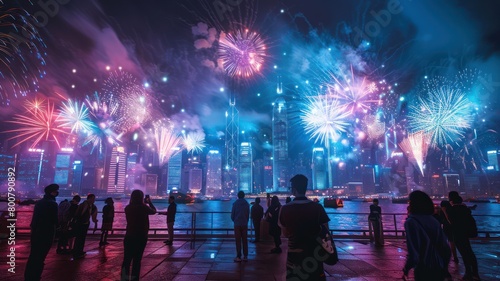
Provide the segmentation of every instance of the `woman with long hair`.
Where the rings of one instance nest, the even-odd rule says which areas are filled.
[[[121,280],[139,280],[142,256],[148,239],[149,223],[149,215],[156,214],[156,209],[148,195],[145,199],[144,194],[141,190],[134,190],[131,195],[130,202],[125,208],[126,222],[127,220],[126,232],[124,240],[124,257],[121,270]],[[130,266],[132,262],[132,270],[130,273]]]
[[[406,238],[408,253],[407,259],[403,271],[405,281],[411,268],[414,268],[415,281],[440,281],[450,277],[448,270],[448,265],[451,254],[447,239],[438,220],[434,218],[434,205],[430,197],[424,192],[418,190],[412,192],[409,196],[409,215],[404,225],[406,233]]]
[[[271,251],[271,253],[281,253],[282,251],[280,247],[281,243],[281,229],[278,224],[278,220],[279,214],[281,207],[278,196],[272,196],[271,203],[265,214],[266,221],[270,222],[269,223],[269,233],[273,238],[275,246]]]

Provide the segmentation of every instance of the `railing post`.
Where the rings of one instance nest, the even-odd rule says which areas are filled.
[[[396,238],[398,235],[397,222],[396,218],[396,214],[393,214],[394,223],[395,233]]]
[[[196,233],[196,212],[193,212],[192,215],[191,223],[192,239],[193,243],[195,241]]]

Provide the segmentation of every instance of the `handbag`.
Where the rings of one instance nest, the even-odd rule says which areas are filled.
[[[335,243],[327,227],[324,224],[320,225],[320,230],[316,239],[320,247],[321,247],[318,252],[319,256],[322,257],[324,263],[328,265],[335,265],[339,261],[338,254]]]

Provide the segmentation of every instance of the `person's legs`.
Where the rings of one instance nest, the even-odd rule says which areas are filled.
[[[456,239],[455,242],[456,247],[462,257],[465,269],[465,275],[469,277],[476,276],[478,275],[477,264],[477,260],[474,253],[473,252],[471,247],[470,242],[467,238],[462,238],[464,239]]]
[[[237,257],[240,258],[241,258],[241,244],[242,234],[241,227],[237,226],[234,226],[234,228],[236,248]]]
[[[43,271],[45,258],[50,250],[52,243],[52,237],[45,239],[47,241],[43,241],[45,237],[39,237],[31,240],[31,249],[29,257],[27,262],[25,271],[24,275],[26,281],[30,281],[35,280],[37,281],[41,279],[41,276]]]
[[[145,249],[147,242],[147,238],[138,238],[140,239],[136,239],[136,248],[133,254],[132,272],[130,273],[132,274],[131,279],[133,281],[139,280],[140,274],[141,264],[143,253]]]
[[[174,236],[174,222],[168,222],[167,225],[168,229],[168,233],[169,241],[172,242],[173,242]]]
[[[74,250],[73,254],[76,256],[82,255],[84,252],[84,247],[87,234],[89,226],[89,224],[80,224],[77,231],[78,233],[75,239],[75,243]]]
[[[248,256],[248,228],[246,227],[242,227],[242,233],[241,235],[243,247],[243,256],[246,257]]]
[[[121,279],[122,281],[126,281],[130,280],[130,266],[132,259],[133,251],[135,247],[133,239],[131,239],[127,237],[126,236],[123,243],[124,245],[124,255],[122,264],[121,269]]]
[[[257,219],[253,220],[254,229],[255,233],[255,242],[259,242],[260,240],[260,219]]]

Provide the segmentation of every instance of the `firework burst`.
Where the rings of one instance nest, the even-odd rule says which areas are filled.
[[[112,145],[119,144],[123,132],[119,134],[117,132],[117,120],[120,120],[116,114],[119,105],[112,99],[101,98],[96,92],[93,97],[87,97],[86,102],[89,112],[88,118],[92,124],[91,129],[87,132],[87,136],[83,145],[92,144],[92,152],[95,148],[99,148],[99,153],[102,153],[102,146],[106,141]]]
[[[363,119],[363,124],[364,130],[368,135],[370,139],[375,140],[381,137],[385,132],[385,123],[381,121],[379,117],[375,115],[366,115]]]
[[[441,87],[430,92],[427,99],[419,98],[417,104],[410,106],[409,121],[410,128],[414,131],[422,131],[431,135],[433,144],[444,145],[448,140],[453,141],[458,137],[463,135],[464,130],[470,128],[474,118],[471,113],[472,105],[460,89],[452,89],[448,87]]]
[[[111,73],[109,77],[105,80],[103,88],[104,95],[110,97],[110,99],[118,99],[119,106],[115,115],[122,117],[116,121],[116,126],[121,128],[125,131],[128,131],[139,126],[149,120],[149,115],[151,104],[151,99],[145,90],[143,86],[139,84],[136,78],[131,73],[120,70]]]
[[[431,141],[431,136],[421,131],[409,134],[407,138],[405,138],[401,143],[400,141],[399,145],[403,151],[407,156],[418,168],[424,177],[423,165],[427,155]]]
[[[366,77],[360,78],[356,77],[351,66],[351,73],[350,78],[343,76],[340,79],[332,75],[333,82],[328,84],[327,85],[328,93],[338,100],[341,104],[346,107],[346,110],[352,114],[358,112],[367,113],[371,108],[371,104],[381,104],[381,99],[373,99],[373,95],[378,91],[377,83],[369,81]]]
[[[183,137],[182,141],[184,146],[188,152],[188,153],[201,152],[202,152],[205,147],[205,135],[203,132],[199,131],[193,131],[195,132],[191,132],[184,136]]]
[[[37,81],[39,77],[44,77],[44,72],[40,69],[45,64],[42,49],[46,47],[37,30],[33,24],[36,20],[25,10],[16,8],[5,10],[0,8],[0,46],[0,85],[0,98],[5,99],[10,97],[9,93],[13,93],[15,97],[19,95],[23,96],[26,95],[27,90],[37,85]]]
[[[174,131],[173,127],[169,121],[161,120],[154,123],[153,133],[155,141],[160,164],[161,165],[167,163],[170,159],[172,157],[181,151],[182,142],[182,138]]]
[[[29,104],[25,106],[27,111],[23,114],[18,114],[14,116],[14,120],[9,122],[20,126],[18,128],[6,132],[16,133],[16,136],[9,139],[13,139],[18,137],[22,139],[13,146],[15,147],[25,142],[32,141],[31,148],[36,147],[40,141],[46,141],[53,140],[60,147],[59,137],[61,133],[64,135],[69,133],[65,129],[61,127],[60,121],[58,119],[58,115],[54,110],[54,105],[47,101],[45,106],[33,111]]]
[[[319,95],[310,98],[300,117],[307,133],[310,134],[310,139],[315,138],[315,142],[319,141],[327,145],[328,145],[331,140],[335,141],[339,139],[342,133],[346,131],[349,124],[346,120],[350,113],[346,111],[344,107],[340,104],[338,100],[326,95]]]
[[[219,42],[219,58],[222,60],[224,69],[229,76],[248,78],[260,72],[264,63],[266,54],[266,48],[264,41],[258,33],[247,30],[238,30],[234,32],[223,35]]]
[[[67,102],[63,102],[60,111],[59,115],[59,119],[61,122],[61,127],[71,129],[71,133],[75,132],[77,133],[82,131],[87,132],[92,131],[93,123],[89,119],[89,113],[87,108],[84,103],[79,103],[76,101],[72,101],[70,98]]]

